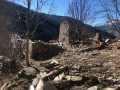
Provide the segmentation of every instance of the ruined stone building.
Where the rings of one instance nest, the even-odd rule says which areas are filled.
[[[77,38],[76,38],[78,33],[76,32],[75,25],[70,22],[66,21],[65,21],[61,23],[60,26],[59,38],[59,42],[60,42],[64,45],[62,46],[67,46],[71,44],[73,41],[77,40]]]
[[[65,50],[60,47],[56,45],[51,45],[53,44],[46,43],[39,41],[37,42],[30,42],[29,45],[30,46],[29,49],[30,53],[29,54],[30,58],[34,59],[35,60],[42,60],[40,61],[45,60],[52,58],[54,56],[55,56],[61,52]]]
[[[71,24],[69,22],[65,21],[61,23],[60,26],[59,41],[62,42],[69,43],[69,31],[71,27]]]
[[[83,23],[79,22],[81,21],[77,21],[73,20],[75,21],[65,21],[60,24],[59,40],[60,43],[62,43],[62,45],[66,47],[66,46],[79,44],[80,42],[81,40],[81,42],[86,40],[86,38],[94,38],[94,41],[99,42],[99,41],[102,42],[102,36],[106,37],[108,38],[112,36],[108,34],[108,33],[101,30],[95,28],[89,25],[87,25]]]

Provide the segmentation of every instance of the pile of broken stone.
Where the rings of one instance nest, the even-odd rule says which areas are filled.
[[[71,53],[71,50],[69,53],[67,50],[66,55],[63,53],[65,56],[64,61],[66,57],[69,57],[72,56],[73,60],[74,59],[74,54],[76,55],[76,52],[77,54],[79,53],[80,54],[81,62],[79,61],[80,62],[74,60],[74,64],[72,62],[68,61],[70,63],[63,64],[55,60],[54,60],[47,62],[42,62],[41,61],[40,66],[44,68],[42,69],[37,69],[37,68],[33,66],[29,67],[24,67],[16,76],[17,80],[16,78],[15,81],[10,84],[8,83],[10,82],[5,83],[1,89],[2,90],[6,89],[7,87],[7,90],[12,87],[16,85],[16,83],[19,83],[18,79],[19,81],[22,77],[23,78],[31,80],[28,85],[28,88],[26,89],[35,90],[58,90],[56,89],[64,90],[60,88],[62,88],[70,87],[72,83],[73,84],[80,84],[78,83],[86,84],[86,82],[91,84],[91,85],[85,88],[88,88],[84,90],[101,90],[98,85],[105,83],[100,81],[103,80],[97,77],[93,77],[89,78],[87,77],[88,75],[85,76],[84,72],[90,75],[91,74],[95,74],[92,71],[93,71],[97,70],[96,66],[100,67],[105,69],[107,66],[111,65],[111,62],[104,62],[103,65],[99,65],[99,63],[98,63],[87,61],[88,58],[91,58],[91,54],[93,56],[97,55],[101,53],[106,53],[106,51],[102,52],[104,51],[90,52],[86,54],[86,50],[89,50],[89,48],[83,50],[79,50],[78,53],[77,50]],[[105,86],[102,90],[120,90],[119,85],[119,84],[115,82],[114,85]],[[114,77],[110,77],[106,78],[107,81],[110,82],[114,80]],[[91,72],[90,73],[90,69],[86,67],[89,67],[93,69]],[[77,64],[83,62],[82,64],[84,64],[83,66],[83,68],[81,64]],[[104,77],[104,73],[100,75],[103,75]],[[97,71],[100,72],[100,69]],[[95,72],[96,75],[98,73],[96,72]],[[84,75],[80,75],[80,74],[84,74]],[[102,68],[101,71],[103,72]],[[107,70],[106,73],[108,74]],[[113,50],[110,51],[113,52]],[[71,55],[70,56],[68,55],[71,54]],[[75,56],[76,57],[78,57],[79,56]],[[86,60],[87,62],[87,63],[85,62]],[[95,84],[92,84],[93,82]],[[80,89],[83,90],[83,89],[84,88]],[[110,52],[109,49],[108,51]],[[87,65],[89,66],[84,66]],[[58,57],[60,57],[59,55]],[[68,59],[70,58],[66,58]],[[17,85],[16,87],[18,87]],[[89,81],[91,82],[88,82]]]
[[[69,75],[69,71],[72,70],[74,74],[75,73],[78,73],[80,68],[79,66],[67,66],[63,65],[58,62],[54,60],[53,61],[49,63],[45,63],[41,64],[47,69],[47,71],[41,70],[42,71],[38,74],[36,76],[33,80],[31,85],[30,86],[30,90],[45,90],[43,89],[48,90],[48,89],[51,90],[58,90],[54,87],[65,87],[66,85],[70,85],[70,83],[74,82],[78,82],[82,81],[82,77],[74,75]]]
[[[9,82],[5,83],[1,89],[1,90],[5,90],[12,89],[12,87],[16,86],[16,83],[18,83],[20,79],[24,78],[31,79],[32,79],[31,85],[29,87],[30,90],[58,90],[56,89],[60,87],[64,88],[65,86],[69,86],[71,83],[80,82],[82,81],[82,77],[76,75],[73,73],[78,73],[80,68],[79,66],[69,66],[63,65],[58,62],[54,60],[52,62],[42,63],[41,65],[45,67],[47,69],[40,70],[40,71],[35,67],[34,66],[30,67],[25,67],[20,71],[18,73],[15,77],[14,82],[10,83],[12,82]],[[74,75],[69,75],[70,70],[72,70],[73,74]]]
[[[15,81],[10,84],[9,82],[5,83],[1,89],[2,90],[8,90],[9,88],[12,89],[12,87],[16,86],[17,88],[18,86],[17,87],[16,84],[17,82],[19,86],[20,85],[21,81],[23,78],[31,80],[29,83],[30,83],[28,87],[29,90],[55,90],[59,89],[57,90],[62,90],[67,87],[71,87],[71,85],[73,85],[74,83],[74,85],[78,84],[82,86],[82,84],[85,84],[86,82],[91,84],[91,85],[85,88],[88,88],[84,90],[101,90],[101,86],[100,88],[99,86],[100,82],[99,82],[98,78],[93,77],[89,78],[85,77],[81,75],[82,76],[78,75],[81,73],[81,68],[82,68],[81,66],[76,64],[66,65],[61,64],[57,61],[55,60],[53,60],[49,62],[45,62],[41,63],[41,67],[45,67],[39,71],[36,67],[32,66],[33,67],[25,67],[20,71],[18,73],[16,76],[16,77]],[[102,90],[120,90],[119,86],[120,85],[116,86],[118,84],[114,85],[114,87],[112,87],[102,88]],[[110,81],[113,79],[109,77],[108,80],[109,81]],[[95,84],[92,84],[93,82]],[[24,82],[23,80],[22,82]],[[88,82],[89,81],[91,82]],[[95,86],[92,86],[93,85]]]

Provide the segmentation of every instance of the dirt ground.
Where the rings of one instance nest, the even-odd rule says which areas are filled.
[[[73,75],[74,74],[78,76],[83,77],[83,79],[81,82],[73,83],[69,84],[69,86],[62,87],[58,87],[57,86],[58,90],[88,90],[86,89],[92,86],[98,86],[99,89],[97,90],[101,90],[106,87],[115,87],[120,85],[120,52],[119,45],[120,47],[120,42],[116,42],[111,44],[106,48],[101,50],[96,50],[81,52],[84,48],[88,48],[90,46],[81,46],[80,48],[76,48],[72,49],[68,48],[65,52],[61,53],[58,55],[54,57],[49,60],[45,61],[33,61],[33,64],[40,69],[44,69],[43,68],[41,65],[41,63],[50,62],[53,60],[55,60],[64,65],[72,66],[74,65],[79,66],[79,71],[78,73],[70,72],[69,71],[69,75]],[[29,79],[27,78],[24,78],[17,80],[19,82],[15,84],[14,88],[9,89],[11,90],[24,90],[28,89],[31,83],[33,78]],[[5,82],[10,81],[14,81],[18,78],[15,78],[15,75],[11,75],[13,74],[9,75],[4,75],[0,77],[0,88]]]

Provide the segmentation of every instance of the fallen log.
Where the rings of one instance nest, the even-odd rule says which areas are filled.
[[[48,63],[48,62],[41,65],[43,66],[47,69],[53,70],[55,67],[60,65],[58,61],[57,63],[57,61],[53,59],[52,61]]]
[[[0,90],[4,90],[5,88],[9,83],[7,81],[1,88]]]
[[[55,77],[57,78],[56,76],[58,76],[60,74],[60,76],[61,77],[60,80],[62,80],[63,77],[64,77],[64,71],[66,71],[68,67],[67,66],[60,66],[60,67],[58,67],[58,69],[56,69],[48,73],[48,74],[41,73],[39,75],[37,75],[37,77],[33,80],[32,84],[33,86],[36,86],[36,89],[35,90],[43,90],[45,83],[46,83],[46,81],[48,80],[48,77],[49,79],[53,79]],[[61,75],[60,73],[62,73]],[[37,82],[36,79],[37,79]],[[38,79],[40,79],[38,80]],[[38,82],[38,81],[40,81]],[[62,72],[63,72],[63,73]],[[37,77],[38,77],[38,78]],[[47,80],[46,80],[47,79]],[[34,83],[33,82],[34,82]],[[31,87],[30,88],[31,88]],[[47,89],[46,90],[47,90]]]
[[[12,82],[8,82],[10,83],[5,87],[5,90],[12,90],[10,89],[14,86],[17,86],[21,84],[21,83],[25,83],[27,80],[25,82],[25,79],[20,79],[20,80]]]
[[[55,81],[51,81],[52,84],[56,86],[63,86],[61,87],[71,84],[73,82],[78,82],[82,81],[82,77],[78,76],[67,76],[63,79],[58,81],[53,80]]]
[[[54,81],[61,81],[65,76],[64,72],[54,78]]]
[[[68,67],[66,66],[60,66],[59,68],[54,70],[47,74],[48,79],[49,78],[53,78],[57,76],[64,71],[66,71]]]
[[[93,46],[86,49],[81,50],[80,52],[87,52],[92,51],[98,49],[96,50],[104,49],[106,47],[106,43],[104,42],[99,42],[101,43],[97,46]]]
[[[82,80],[82,77],[78,76],[66,76],[65,79],[67,79],[69,81],[78,82]]]

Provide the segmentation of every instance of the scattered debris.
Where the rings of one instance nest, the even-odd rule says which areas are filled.
[[[37,73],[37,72],[34,68],[30,67],[26,67],[24,68],[18,73],[19,77],[26,77],[31,76],[35,77]]]
[[[100,33],[96,33],[95,37],[92,39],[95,41],[99,43],[99,42],[103,42],[103,39]]]
[[[103,90],[117,90],[114,88],[106,88]]]
[[[30,50],[29,56],[35,60],[41,61],[44,60],[49,59],[54,56],[55,56],[60,53],[64,51],[64,49],[57,45],[49,44],[50,43],[38,42],[32,42],[28,45],[30,46],[29,50]]]
[[[96,86],[94,86],[87,89],[88,90],[98,90],[98,87]]]
[[[57,90],[55,86],[52,84],[50,83],[52,82],[46,82],[44,88],[44,90]]]
[[[4,90],[4,88],[10,83],[6,82],[1,88],[0,90]]]
[[[120,69],[119,71],[120,65],[119,66],[120,60],[119,62],[120,55],[120,51],[118,48],[118,47],[120,44],[119,42],[114,42],[110,44],[108,43],[112,40],[101,41],[104,39],[100,39],[98,33],[96,37],[96,38],[90,40],[93,42],[97,41],[96,45],[92,44],[90,45],[92,46],[86,45],[82,45],[78,48],[79,47],[72,48],[68,48],[62,53],[60,53],[56,56],[55,56],[48,60],[44,61],[35,61],[33,60],[34,63],[31,63],[37,66],[36,67],[39,71],[39,72],[33,67],[25,67],[15,75],[12,76],[12,78],[9,78],[9,81],[3,83],[1,87],[2,87],[1,90],[18,90],[18,89],[22,90],[26,89],[25,90],[31,89],[29,90],[50,90],[48,89],[55,90],[65,90],[63,89],[70,90],[84,90],[82,89],[89,90],[99,90],[99,86],[100,88],[100,90],[119,90],[119,87],[114,85],[116,84],[116,85],[120,84]],[[2,55],[0,58],[0,66],[2,67],[4,61],[4,57]],[[10,60],[6,59],[8,60],[6,61],[12,61]],[[102,50],[100,49],[103,48]]]

